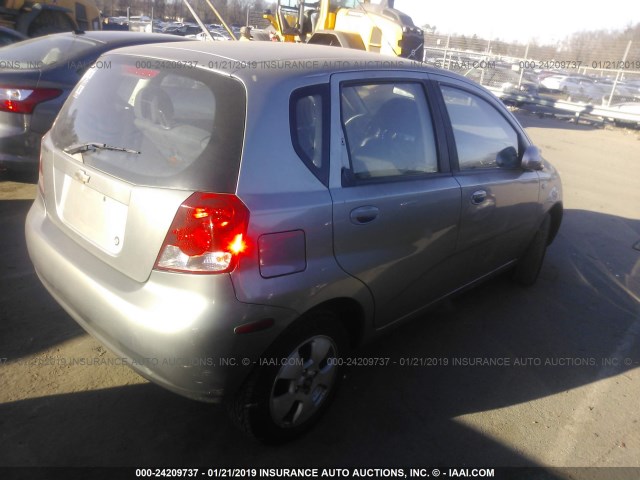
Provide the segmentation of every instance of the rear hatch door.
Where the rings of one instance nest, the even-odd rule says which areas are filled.
[[[136,56],[112,55],[110,69],[90,69],[69,97],[49,135],[44,138],[42,153],[45,195],[48,213],[56,224],[79,244],[114,268],[139,282],[145,281],[149,276],[172,221],[181,203],[195,191],[232,193],[235,189],[239,167],[244,123],[244,87],[236,80],[201,69],[150,68]]]

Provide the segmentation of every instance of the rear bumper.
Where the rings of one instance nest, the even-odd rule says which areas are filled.
[[[146,282],[139,283],[115,270],[80,247],[48,220],[42,198],[38,196],[27,217],[25,232],[29,254],[38,275],[45,287],[58,302],[80,325],[145,378],[181,395],[201,401],[218,402],[225,394],[233,392],[250,372],[262,353],[281,331],[297,314],[291,310],[244,303],[237,301],[229,275],[188,275],[153,271]],[[234,334],[234,327],[266,318],[275,319],[275,326],[265,331],[241,335]]]

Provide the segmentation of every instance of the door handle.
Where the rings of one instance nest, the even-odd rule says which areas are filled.
[[[486,200],[487,196],[487,192],[484,190],[479,190],[472,193],[471,198],[471,203],[475,205],[478,205],[482,203]]]
[[[353,209],[350,214],[350,218],[352,223],[361,225],[362,224],[366,224],[376,219],[379,213],[379,209],[374,206],[364,206]]]

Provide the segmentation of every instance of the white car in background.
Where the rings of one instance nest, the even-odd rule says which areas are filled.
[[[615,83],[615,91],[613,95],[613,101],[617,100],[619,102],[622,100],[632,100],[633,98],[638,96],[638,88],[634,89],[632,85],[619,81]],[[605,96],[608,97],[611,93],[614,87],[614,81],[609,79],[603,79],[599,80],[596,80],[598,86],[603,91]]]
[[[188,35],[184,38],[188,38],[201,41],[211,41],[212,37],[213,41],[227,41],[231,39],[218,31],[210,31],[211,38],[208,36],[206,32],[201,32],[197,34],[193,35]]]
[[[563,75],[553,75],[543,79],[540,83],[541,86],[549,90],[561,92],[576,100],[601,101],[605,93],[603,89],[590,79],[579,77],[574,77]]]

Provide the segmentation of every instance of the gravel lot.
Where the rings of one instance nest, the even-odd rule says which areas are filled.
[[[575,471],[555,471],[554,467],[637,467],[630,474],[640,477],[640,253],[631,247],[640,240],[640,133],[520,115],[530,135],[561,172],[565,189],[565,221],[556,241],[549,250],[539,283],[529,290],[514,286],[505,278],[497,278],[397,330],[360,353],[364,356],[434,359],[430,365],[351,368],[333,407],[315,430],[293,444],[270,448],[245,439],[227,420],[223,410],[178,397],[146,382],[126,367],[105,364],[116,357],[88,336],[58,307],[39,284],[25,251],[23,223],[37,186],[4,178],[0,182],[0,374],[0,466],[299,467],[464,467],[542,466],[556,478],[575,478]],[[478,365],[475,358],[504,359],[501,366]]]

